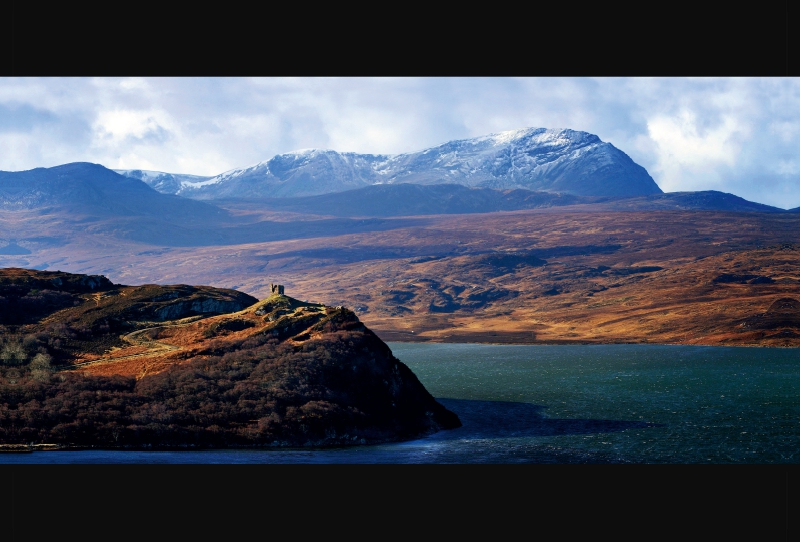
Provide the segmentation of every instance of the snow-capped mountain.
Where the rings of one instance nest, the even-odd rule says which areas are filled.
[[[449,142],[417,152],[394,155],[371,155],[312,149],[280,154],[269,160],[244,168],[232,170],[211,178],[194,178],[178,175],[163,178],[151,171],[153,181],[137,176],[159,191],[199,199],[214,199],[230,197],[292,197],[324,194],[379,184],[411,183],[425,185],[448,184],[501,189],[517,188],[589,196],[636,196],[663,193],[648,173],[623,152],[593,134],[566,129],[528,128]]]
[[[184,182],[176,194],[197,199],[212,199],[234,197],[289,197],[332,193],[378,184],[382,179],[379,169],[391,156],[348,153],[341,153],[329,150],[307,149],[280,154],[267,161],[244,168],[231,170],[209,179],[198,182]]]
[[[112,170],[117,173],[124,176],[141,180],[151,187],[160,192],[168,194],[175,194],[181,189],[182,183],[196,184],[211,178],[207,176],[201,176],[182,174],[176,174],[145,170]]]

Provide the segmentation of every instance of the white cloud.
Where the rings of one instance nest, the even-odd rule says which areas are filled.
[[[117,145],[136,142],[145,139],[150,136],[175,129],[175,124],[166,111],[154,110],[143,111],[116,109],[112,110],[99,112],[93,124],[97,144],[108,144]]]
[[[151,86],[149,84],[145,79],[141,78],[126,78],[119,81],[119,87],[126,91],[138,91],[136,92],[146,91],[150,90]]]
[[[719,176],[720,166],[726,166],[726,170],[735,166],[740,148],[739,138],[748,130],[730,116],[723,117],[717,126],[703,128],[698,125],[697,115],[691,111],[685,110],[676,116],[657,116],[647,123],[648,133],[656,148],[656,168],[652,174],[660,173],[660,183],[663,190],[667,191],[693,189],[711,188],[709,184],[719,184],[723,182]]]
[[[800,163],[795,159],[784,159],[778,161],[774,169],[778,175],[787,176],[795,176],[800,175]]]

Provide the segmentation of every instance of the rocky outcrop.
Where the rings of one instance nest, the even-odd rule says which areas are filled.
[[[80,275],[57,271],[43,271],[15,268],[5,268],[0,276],[0,289],[17,290],[24,295],[33,290],[54,290],[76,294],[109,290],[115,286],[107,277],[100,275]]]
[[[154,311],[155,320],[163,321],[168,320],[175,320],[199,314],[220,314],[234,312],[242,309],[246,306],[242,301],[234,300],[223,300],[211,298],[197,299],[190,301],[181,301],[169,304]]]
[[[406,365],[347,308],[303,302],[281,294],[283,288],[275,284],[275,294],[262,302],[238,291],[182,285],[111,286],[99,294],[91,289],[104,282],[96,278],[14,269],[13,277],[82,285],[90,291],[73,295],[59,291],[62,306],[47,305],[49,312],[29,313],[12,334],[0,325],[0,396],[0,444],[50,444],[115,448],[165,448],[255,446],[336,446],[370,444],[415,438],[461,425],[458,417],[435,400]]]
[[[740,328],[760,330],[781,330],[796,333],[800,332],[800,301],[787,297],[778,299],[772,303],[765,313],[755,315],[744,320],[740,325]]]

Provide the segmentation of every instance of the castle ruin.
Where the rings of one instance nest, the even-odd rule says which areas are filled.
[[[271,283],[271,292],[274,296],[275,294],[280,295],[284,295],[284,285],[274,284]]]

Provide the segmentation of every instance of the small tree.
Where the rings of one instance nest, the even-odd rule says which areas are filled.
[[[31,378],[38,381],[43,382],[49,381],[52,371],[51,362],[51,358],[49,355],[42,353],[38,353],[32,360],[30,364]]]

